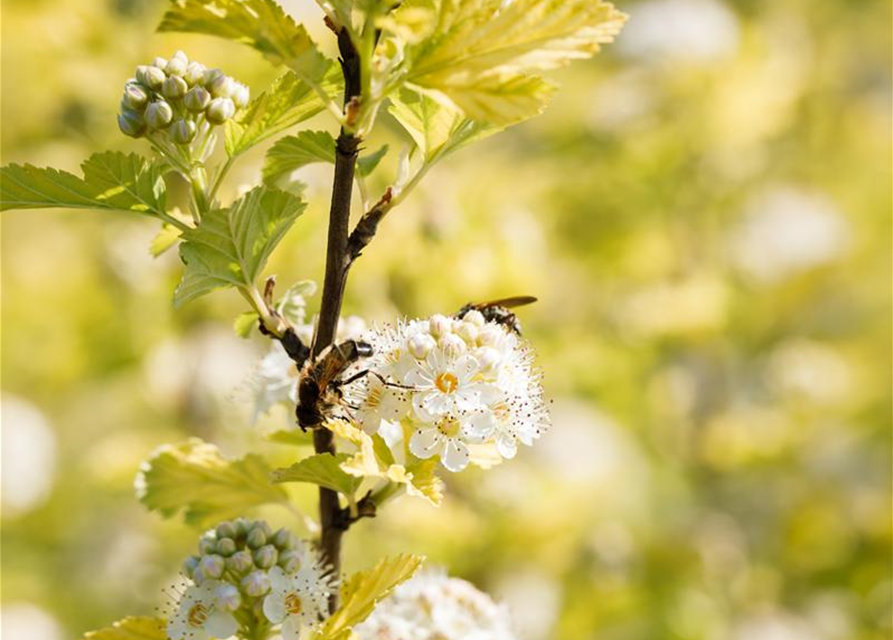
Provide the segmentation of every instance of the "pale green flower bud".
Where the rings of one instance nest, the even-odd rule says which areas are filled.
[[[278,553],[276,549],[273,545],[268,544],[256,550],[253,557],[256,566],[260,568],[267,569],[275,565],[278,559]]]
[[[182,566],[183,573],[188,577],[192,578],[197,567],[200,559],[196,556],[189,556],[184,562]]]
[[[119,128],[125,135],[136,138],[140,137],[145,133],[146,127],[146,123],[143,117],[140,113],[127,109],[125,109],[122,113],[117,116],[117,120]]]
[[[232,555],[236,551],[237,547],[235,541],[231,538],[222,538],[217,541],[216,548],[216,552],[220,555],[227,557]]]
[[[211,555],[205,555],[200,558],[197,570],[201,571],[204,577],[216,579],[221,577],[226,567],[224,558],[219,555],[213,554]]]
[[[136,79],[143,85],[155,90],[159,90],[164,82],[166,78],[164,71],[154,66],[146,66],[137,67]]]
[[[208,87],[214,97],[223,98],[232,98],[236,89],[236,83],[229,77],[225,75],[219,75],[214,78]]]
[[[241,574],[247,571],[253,567],[253,560],[250,552],[246,550],[241,550],[228,557],[225,561],[227,569],[237,574]]]
[[[182,58],[175,56],[170,59],[164,69],[169,76],[183,76],[188,68],[188,62]]]
[[[178,144],[187,144],[195,138],[197,132],[197,128],[195,122],[191,120],[179,119],[170,126],[169,135],[172,141]]]
[[[463,321],[459,323],[456,329],[456,334],[471,346],[475,346],[478,335],[478,327],[472,323]]]
[[[301,552],[294,550],[288,550],[280,553],[278,560],[278,564],[282,569],[288,573],[293,573],[301,567],[302,556]]]
[[[169,125],[173,117],[173,111],[169,104],[163,101],[157,101],[150,104],[147,108],[145,114],[145,118],[146,122],[151,129],[161,129]]]
[[[450,332],[451,328],[451,323],[449,319],[444,316],[439,314],[434,314],[429,320],[429,328],[430,334],[436,338],[438,338]]]
[[[245,108],[250,101],[250,90],[246,85],[239,83],[235,83],[235,89],[233,92],[232,99],[236,107],[239,109]]]
[[[148,95],[145,89],[137,83],[127,83],[124,88],[124,92],[122,98],[122,105],[129,109],[140,110],[144,108],[148,101]]]
[[[232,118],[235,112],[235,106],[232,100],[228,98],[215,98],[209,104],[206,111],[206,118],[213,124],[220,125]]]
[[[203,86],[195,86],[184,96],[184,103],[187,109],[192,112],[197,113],[205,110],[211,100],[210,94]]]
[[[244,593],[252,597],[259,597],[265,595],[270,589],[271,585],[270,580],[266,572],[262,570],[257,570],[250,573],[241,580],[240,585]]]
[[[218,586],[214,591],[215,603],[215,607],[225,611],[233,612],[239,609],[241,605],[241,595],[238,589],[232,584],[225,583]]]
[[[186,82],[183,78],[176,76],[170,76],[162,83],[161,93],[167,98],[172,100],[182,97],[188,89],[188,86]]]
[[[273,535],[272,529],[266,521],[262,520],[255,521],[254,527],[259,529],[264,532],[265,536],[269,539],[271,539]]]
[[[151,65],[163,71],[166,68],[168,60],[164,58],[159,56],[154,58],[154,59]]]
[[[279,550],[286,550],[294,548],[296,541],[296,537],[288,530],[284,528],[280,528],[272,537],[272,542]]]
[[[204,74],[203,83],[206,87],[210,89],[211,84],[218,78],[226,75],[218,68],[214,68],[212,69],[206,69]]]
[[[472,309],[465,314],[462,319],[466,322],[469,322],[474,325],[480,328],[486,325],[486,320],[481,312],[476,309]]]
[[[204,82],[204,76],[206,69],[203,65],[197,62],[191,62],[183,75],[184,80],[191,86]]]
[[[246,540],[247,546],[252,549],[258,549],[266,544],[267,540],[267,536],[261,528],[255,525],[248,534]]]
[[[238,537],[246,535],[249,532],[253,525],[250,521],[243,517],[238,517],[232,521],[232,524],[235,529],[235,536],[233,537]]]
[[[178,50],[173,54],[172,58],[177,58],[188,64],[189,60],[187,55],[184,51],[180,50]]]
[[[412,356],[419,360],[424,360],[428,355],[436,346],[436,342],[428,333],[417,333],[411,337],[408,343],[408,349]]]
[[[233,538],[237,537],[236,527],[231,521],[224,521],[215,527],[215,532],[218,540],[225,538]]]

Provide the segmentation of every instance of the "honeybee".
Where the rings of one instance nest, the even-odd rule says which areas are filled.
[[[495,322],[509,328],[519,335],[521,334],[521,326],[517,316],[509,309],[530,304],[538,300],[533,296],[514,296],[482,303],[469,303],[464,306],[455,314],[455,318],[462,319],[470,310],[478,310],[488,322]]]
[[[347,379],[340,379],[344,372],[354,363],[373,354],[373,347],[366,342],[355,340],[347,340],[327,347],[317,358],[307,357],[302,366],[298,386],[298,401],[296,412],[298,423],[302,430],[312,429],[323,423],[342,402],[343,398],[342,387],[366,375],[368,371],[361,371]]]

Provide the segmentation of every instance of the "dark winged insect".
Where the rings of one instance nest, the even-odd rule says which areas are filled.
[[[478,310],[488,322],[495,322],[509,328],[519,335],[521,334],[521,325],[517,317],[510,309],[531,304],[538,300],[533,296],[514,296],[481,303],[469,303],[462,307],[454,316],[461,320],[470,310]]]

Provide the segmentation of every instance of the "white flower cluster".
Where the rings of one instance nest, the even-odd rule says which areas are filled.
[[[449,577],[438,571],[424,571],[398,587],[391,596],[379,604],[366,620],[353,629],[359,640],[516,640],[511,628],[507,609],[466,581]]]
[[[336,585],[313,550],[287,530],[281,529],[273,533],[266,522],[239,518],[221,524],[204,535],[199,542],[199,555],[190,557],[184,564],[184,572],[191,581],[177,602],[177,610],[170,618],[167,631],[169,640],[207,640],[211,638],[228,638],[240,630],[240,623],[262,614],[271,624],[280,624],[283,640],[298,640],[303,629],[313,627],[328,615],[328,598]]]
[[[506,460],[515,456],[518,442],[530,446],[549,424],[549,416],[543,396],[540,370],[534,365],[532,348],[511,329],[497,322],[487,322],[479,311],[473,309],[460,319],[436,315],[427,320],[414,320],[368,332],[363,336],[373,347],[375,355],[356,364],[356,370],[369,369],[369,373],[355,392],[356,420],[370,434],[388,431],[395,422],[411,428],[409,447],[412,454],[423,459],[437,455],[445,468],[453,472],[463,470],[472,458],[469,446],[490,445]]]

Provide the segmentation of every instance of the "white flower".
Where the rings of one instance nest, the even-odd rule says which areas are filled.
[[[281,403],[297,403],[297,395],[298,370],[294,362],[288,355],[280,342],[274,340],[271,345],[270,350],[258,364],[252,374],[249,383],[254,391],[254,406],[252,422],[256,422],[259,416],[266,413],[275,405]]]
[[[382,421],[397,422],[406,414],[409,405],[406,392],[399,388],[387,385],[377,375],[369,374],[366,381],[366,387],[364,392],[360,414],[360,425],[366,433],[371,434],[377,433],[381,425]]]
[[[446,576],[443,572],[430,570],[419,573],[411,579],[397,587],[391,596],[381,602],[364,622],[353,628],[359,640],[515,640],[506,607],[495,603],[490,597],[466,581]]]
[[[470,460],[470,452],[466,442],[482,442],[475,434],[464,427],[458,419],[448,414],[437,419],[432,423],[427,423],[417,429],[410,439],[410,450],[416,457],[426,459],[439,454],[441,463],[450,471],[457,472],[465,468]]]
[[[407,373],[404,379],[405,383],[413,387],[413,404],[417,417],[423,421],[427,421],[448,415],[456,416],[473,411],[480,407],[481,388],[476,379],[480,366],[477,360],[472,355],[466,354],[453,357],[436,348],[412,370]]]
[[[210,638],[221,639],[229,638],[237,631],[238,625],[233,615],[219,606],[215,592],[221,583],[215,580],[206,580],[200,586],[192,585],[187,588],[180,601],[177,612],[168,623],[167,634],[170,640],[206,640]]]
[[[288,574],[280,566],[273,567],[268,573],[271,583],[271,590],[263,602],[263,612],[271,622],[282,625],[281,633],[284,640],[299,640],[302,629],[316,625],[328,615],[328,598],[335,588],[333,581],[324,571],[323,567],[312,559],[309,554],[296,572]]]
[[[518,440],[529,446],[548,427],[549,417],[542,399],[539,395],[526,392],[511,394],[493,386],[488,386],[484,395],[486,409],[469,417],[469,433],[483,441],[494,440],[499,454],[507,460],[516,456]]]

